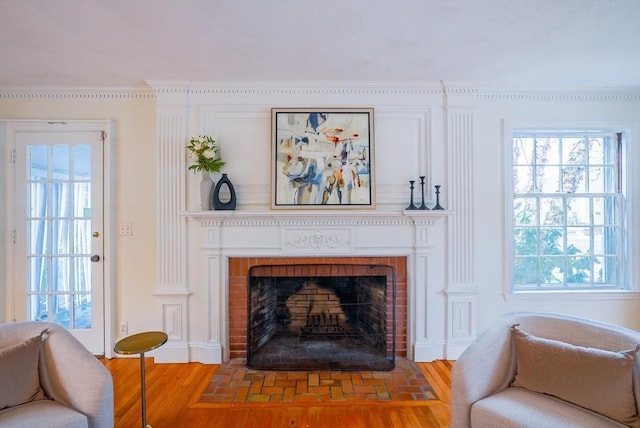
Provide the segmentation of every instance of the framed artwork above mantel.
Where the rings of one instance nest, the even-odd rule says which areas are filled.
[[[374,108],[271,108],[272,130],[272,184],[271,207],[275,209],[375,209],[374,158]]]

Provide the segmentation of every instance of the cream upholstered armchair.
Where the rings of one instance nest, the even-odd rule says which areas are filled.
[[[114,405],[112,377],[108,370],[79,342],[65,329],[54,323],[30,321],[0,324],[0,427],[17,427],[112,428],[114,424]]]
[[[516,313],[503,316],[496,325],[481,334],[454,364],[452,375],[452,428],[476,427],[640,427],[638,412],[640,405],[640,332],[614,325],[566,315],[546,313]]]

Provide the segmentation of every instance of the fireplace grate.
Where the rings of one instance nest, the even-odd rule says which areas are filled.
[[[306,324],[302,327],[298,336],[298,339],[311,340],[323,339],[328,336],[338,335],[346,337],[346,327],[340,320],[338,314],[329,314],[323,313],[321,314],[308,314]]]

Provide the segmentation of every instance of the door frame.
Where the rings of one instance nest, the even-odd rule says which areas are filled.
[[[16,134],[20,132],[101,131],[105,133],[103,149],[103,243],[104,333],[104,356],[110,359],[113,355],[112,345],[115,341],[117,330],[114,324],[116,318],[115,291],[116,266],[115,247],[115,213],[112,208],[115,201],[115,159],[114,155],[115,135],[115,122],[111,120],[40,120],[18,119],[1,119],[0,124],[0,170],[5,172],[0,175],[0,199],[1,203],[0,216],[0,294],[5,303],[0,306],[0,322],[15,322],[13,310],[13,286],[15,275],[14,269],[16,258],[14,249],[12,232],[16,224],[12,207],[15,199],[14,164]]]

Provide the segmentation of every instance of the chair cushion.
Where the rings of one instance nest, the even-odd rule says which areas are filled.
[[[513,427],[526,428],[552,427],[573,428],[596,427],[624,427],[626,426],[599,414],[556,398],[517,387],[510,387],[473,404],[471,408],[471,425],[475,427]]]
[[[548,394],[601,414],[626,425],[635,426],[639,423],[633,387],[633,371],[637,355],[640,350],[640,345],[633,350],[615,352],[578,346],[559,341],[542,338],[531,335],[514,326],[512,329],[516,346],[516,375],[512,385],[540,393]]]
[[[38,335],[18,344],[0,350],[0,386],[0,409],[11,407],[37,400],[43,400],[45,396],[40,384],[38,365],[40,350],[42,342],[42,335]]]
[[[49,400],[41,400],[6,409],[0,411],[0,427],[5,428],[87,428],[89,424],[86,416],[60,403]]]

